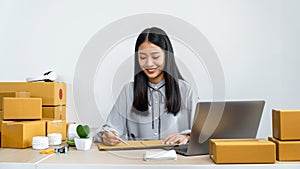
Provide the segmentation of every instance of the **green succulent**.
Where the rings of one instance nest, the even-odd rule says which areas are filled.
[[[88,125],[83,125],[85,126],[81,125],[78,125],[76,129],[76,131],[79,137],[82,138],[88,138],[89,132],[90,134],[90,129]]]

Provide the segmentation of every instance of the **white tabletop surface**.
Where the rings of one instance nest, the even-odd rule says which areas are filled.
[[[210,159],[208,155],[192,156],[187,157],[179,155],[177,160],[156,160],[144,161],[143,156],[147,149],[139,150],[106,151],[99,151],[95,143],[94,143],[91,149],[86,151],[79,151],[74,147],[70,147],[68,154],[40,154],[38,150],[34,150],[30,148],[24,149],[18,149],[0,148],[0,169],[19,168],[25,169],[29,168],[42,169],[63,168],[61,169],[93,168],[110,169],[115,168],[119,169],[123,168],[127,169],[140,168],[156,168],[163,169],[170,168],[174,169],[201,168],[224,168],[228,169],[237,168],[273,168],[295,168],[300,169],[300,161],[292,162],[277,162],[274,164],[228,164],[222,165],[216,164]]]

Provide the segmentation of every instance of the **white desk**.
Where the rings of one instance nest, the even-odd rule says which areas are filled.
[[[34,150],[30,148],[26,149],[16,149],[4,148],[0,148],[0,169],[20,168],[25,169],[30,169],[35,168],[35,165],[40,161],[46,158],[49,155],[45,155],[39,154],[39,151]]]
[[[256,169],[266,168],[271,169],[275,168],[282,169],[280,168],[299,169],[300,167],[300,161],[294,162],[278,162],[274,164],[241,164],[219,165],[214,164],[212,160],[207,155],[201,156],[195,156],[187,157],[178,155],[178,160],[147,161],[143,161],[143,155],[146,150],[140,150],[108,151],[98,151],[96,145],[94,144],[91,150],[85,151],[77,151],[75,147],[70,147],[68,154],[51,154],[49,155],[39,154],[39,151],[30,148],[26,149],[0,149],[0,169],[18,168],[27,169],[51,169],[56,168],[67,169],[92,168],[111,169],[115,168],[120,169],[150,168],[167,169],[165,168],[180,169],[189,169],[220,168],[224,169],[241,168],[247,168]]]

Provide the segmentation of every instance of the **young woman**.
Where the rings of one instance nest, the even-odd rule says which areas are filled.
[[[94,140],[109,145],[115,145],[120,143],[120,138],[128,140],[163,140],[163,144],[171,144],[175,143],[184,144],[188,142],[191,125],[192,97],[192,90],[190,85],[184,81],[176,65],[172,46],[169,38],[164,31],[156,27],[152,27],[144,30],[137,38],[135,48],[135,58],[134,81],[124,86],[115,104],[112,109],[102,130],[95,136]]]

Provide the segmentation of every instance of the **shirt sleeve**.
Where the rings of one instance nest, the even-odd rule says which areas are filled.
[[[190,86],[187,92],[187,100],[188,116],[189,120],[188,125],[189,123],[189,129],[191,129],[192,125],[192,116],[194,101],[193,96],[193,92],[191,86]]]
[[[186,123],[188,124],[187,126],[188,128],[183,130],[178,133],[180,134],[189,134],[191,133],[192,121],[193,121],[192,117],[193,113],[192,113],[194,110],[193,105],[195,104],[193,96],[193,91],[191,86],[187,84],[184,86],[186,87],[185,91],[186,91],[182,97],[183,97],[185,106],[186,107],[187,119]]]
[[[129,95],[130,90],[130,86],[129,85],[125,85],[122,89],[112,109],[107,118],[106,123],[103,127],[105,126],[105,127],[118,132],[120,138],[125,139],[127,139],[127,135],[126,118],[129,107],[130,106],[133,104],[127,103],[130,99],[129,100],[130,93]],[[102,142],[102,135],[104,131],[103,130],[103,129],[98,132],[94,138],[94,141],[97,142]]]

